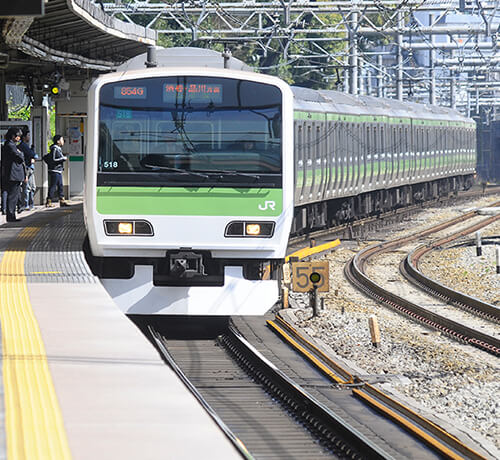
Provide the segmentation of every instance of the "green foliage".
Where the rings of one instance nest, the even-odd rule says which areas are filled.
[[[26,120],[30,120],[31,114],[31,106],[26,106],[24,107],[16,108],[12,110],[9,110],[9,119]]]
[[[325,51],[333,56],[344,50],[345,42],[336,40],[342,33],[327,33],[296,34],[293,38],[309,38],[313,39],[320,36],[322,39],[331,37],[333,41],[321,41],[322,51],[311,42],[305,41],[291,41],[289,45],[285,39],[271,38],[266,44],[266,49],[254,42],[231,42],[229,46],[231,52],[234,57],[241,60],[258,71],[277,76],[289,83],[312,88],[334,88],[343,74],[336,69],[341,69],[344,63],[340,61],[335,61],[331,58],[317,56]],[[219,24],[220,19],[213,17],[204,19],[195,37],[184,34],[159,34],[158,45],[166,48],[184,46],[193,46],[211,49],[222,52],[224,48],[224,36],[215,37],[213,41],[194,39],[213,34],[211,30],[223,29],[227,25]],[[312,15],[301,16],[300,20],[305,22],[310,28],[321,29],[327,26],[335,27],[342,19],[339,14],[320,14],[320,21]],[[170,19],[160,18],[154,23],[154,28],[158,30],[176,30],[180,28],[179,24]],[[273,24],[270,18],[263,17],[262,28],[271,28]],[[257,28],[259,25],[256,17],[253,24],[251,20],[245,24],[246,28]],[[193,25],[197,22],[197,18],[193,16],[190,20]],[[298,58],[294,56],[305,55],[314,57]],[[296,18],[292,16],[289,20],[293,22]],[[136,14],[132,17],[136,21]]]

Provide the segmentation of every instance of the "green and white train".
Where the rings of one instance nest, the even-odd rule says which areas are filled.
[[[88,232],[87,260],[117,303],[126,313],[207,315],[264,314],[278,298],[277,268],[285,255],[290,231],[298,233],[407,204],[471,185],[475,164],[475,123],[451,110],[366,97],[357,98],[336,92],[292,88],[276,77],[227,69],[175,67],[118,72],[99,77],[89,90],[89,130],[86,162],[85,219]]]

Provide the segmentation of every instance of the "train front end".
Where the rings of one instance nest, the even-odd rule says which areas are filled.
[[[105,75],[95,81],[89,92],[89,133],[86,163],[85,214],[88,237],[87,260],[122,310],[132,314],[181,314],[202,315],[263,314],[279,296],[275,272],[285,254],[293,213],[293,121],[292,94],[287,84],[274,77],[224,69],[175,68],[138,71]]]

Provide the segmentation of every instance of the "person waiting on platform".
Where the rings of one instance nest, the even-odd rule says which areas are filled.
[[[16,218],[15,212],[19,196],[21,183],[27,180],[23,153],[17,148],[17,144],[20,140],[22,132],[19,128],[11,127],[6,134],[6,139],[1,151],[2,173],[2,184],[7,184],[1,186],[7,190],[7,205],[6,210],[7,218],[7,222],[15,222],[20,220]]]
[[[64,163],[67,159],[62,152],[62,147],[64,144],[64,139],[62,135],[56,134],[53,138],[53,143],[50,147],[48,158],[49,186],[49,190],[46,203],[46,207],[54,207],[53,202],[55,193],[57,192],[57,196],[61,207],[70,205],[65,200],[64,196],[62,175],[64,170]]]
[[[24,155],[26,171],[28,180],[22,184],[22,191],[18,206],[20,211],[24,209],[29,210],[34,208],[34,195],[36,191],[36,186],[34,173],[35,167],[35,160],[38,159],[38,155],[34,151],[32,145],[30,148],[30,133],[28,129],[23,129],[21,142],[18,149],[22,151]]]

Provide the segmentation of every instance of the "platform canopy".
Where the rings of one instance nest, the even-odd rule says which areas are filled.
[[[99,7],[87,0],[47,0],[45,4],[45,14],[41,16],[24,16],[0,17],[0,69],[5,75],[5,81],[10,83],[23,82],[28,78],[36,78],[40,81],[52,72],[59,71],[70,77],[74,74],[91,73],[113,70],[123,62],[145,51],[148,45],[156,45],[156,31],[110,17]],[[0,4],[0,16],[2,16],[2,8]]]

